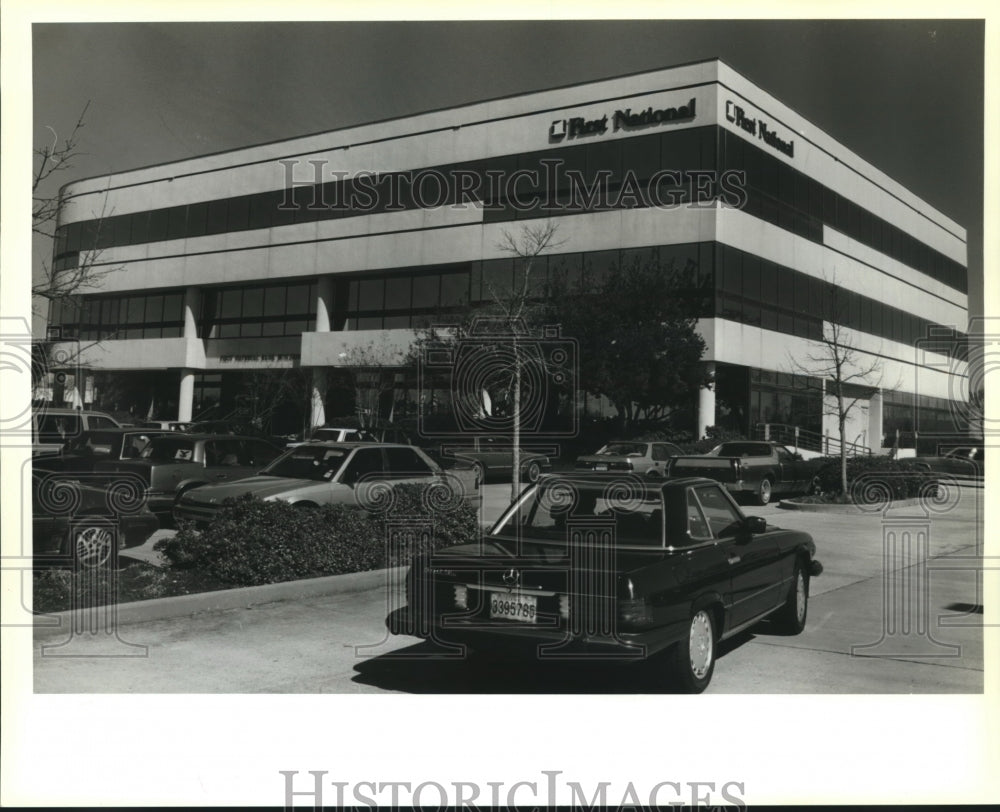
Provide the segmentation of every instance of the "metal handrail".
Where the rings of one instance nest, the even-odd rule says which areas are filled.
[[[755,427],[755,433],[758,439],[773,441],[792,446],[796,452],[801,448],[826,454],[838,454],[842,443],[839,439],[831,436],[789,424],[759,423]],[[860,443],[846,442],[844,446],[850,456],[866,455],[873,455],[871,448]]]

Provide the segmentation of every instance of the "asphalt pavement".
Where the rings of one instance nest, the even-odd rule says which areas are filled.
[[[68,631],[36,630],[33,689],[37,692],[180,693],[359,693],[363,692],[466,693],[645,693],[660,690],[659,675],[651,668],[576,662],[562,665],[513,662],[475,663],[440,651],[415,638],[388,636],[383,628],[386,614],[402,602],[398,577],[361,592],[287,597],[277,602],[119,625],[113,635],[70,635]],[[765,622],[722,645],[710,693],[977,693],[983,690],[982,602],[977,544],[981,534],[982,490],[962,489],[956,503],[939,506],[932,512],[919,506],[856,515],[804,513],[772,506],[746,509],[778,526],[808,531],[814,536],[825,572],[812,581],[809,622],[801,636],[781,636]],[[506,502],[510,486],[491,483],[485,489],[483,521],[493,519]]]

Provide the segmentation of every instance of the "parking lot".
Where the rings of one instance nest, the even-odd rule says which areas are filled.
[[[769,630],[767,621],[722,644],[711,693],[962,693],[983,691],[982,609],[976,542],[982,490],[967,488],[949,509],[931,514],[916,506],[869,514],[823,514],[784,510],[774,505],[746,510],[784,528],[805,530],[814,536],[825,572],[812,582],[809,625],[799,637],[784,637]],[[384,584],[368,591],[312,597],[122,626],[118,636],[131,645],[146,646],[145,656],[118,658],[41,656],[41,646],[59,643],[58,632],[36,632],[34,690],[42,692],[332,692],[507,693],[646,692],[658,690],[651,670],[604,664],[577,663],[526,668],[484,667],[445,657],[416,638],[387,636],[383,619],[398,599],[398,584]],[[491,483],[484,492],[484,520],[494,517],[505,503],[510,486]],[[85,655],[90,644],[96,654],[103,641],[79,639],[76,651]],[[891,604],[892,596],[911,595],[911,602]]]

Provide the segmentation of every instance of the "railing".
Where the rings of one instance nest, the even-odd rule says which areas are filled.
[[[813,451],[829,455],[839,454],[841,445],[839,438],[787,424],[762,424],[755,425],[755,433],[756,439],[776,442],[792,448],[797,452],[801,449]],[[848,442],[844,444],[849,456],[872,455],[872,450],[868,447],[859,443]]]

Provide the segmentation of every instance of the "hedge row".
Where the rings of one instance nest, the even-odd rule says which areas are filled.
[[[905,459],[893,459],[887,456],[854,456],[847,459],[847,482],[850,501],[860,504],[870,504],[892,500],[934,496],[937,491],[937,478],[928,472],[917,469],[912,462]],[[818,490],[825,494],[842,494],[839,457],[823,457],[824,464],[819,470],[817,478]]]
[[[338,505],[305,509],[280,501],[262,501],[249,495],[225,501],[218,517],[201,533],[188,522],[181,522],[176,535],[155,545],[174,567],[199,569],[229,584],[240,586],[264,584],[317,576],[357,572],[405,564],[413,554],[480,539],[477,511],[466,502],[436,508],[427,498],[423,486],[405,485],[394,488],[390,506],[379,512]]]

